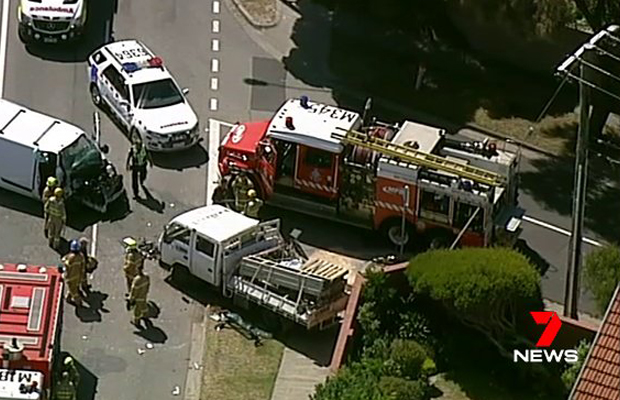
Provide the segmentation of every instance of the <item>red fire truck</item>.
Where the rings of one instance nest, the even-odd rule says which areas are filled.
[[[53,365],[58,355],[60,340],[60,324],[63,286],[61,274],[56,267],[44,267],[8,264],[0,264],[0,340],[3,344],[2,353],[2,365],[0,371],[0,400],[32,400],[49,399],[53,379]]]
[[[365,127],[361,116],[355,112],[302,99],[287,100],[270,120],[236,124],[223,140],[219,150],[220,193],[231,195],[229,188],[234,176],[242,171],[248,174],[259,194],[268,204],[381,232],[395,245],[405,245],[418,233],[428,233],[420,236],[430,240],[427,245],[448,246],[455,241],[465,246],[485,246],[495,243],[511,244],[518,234],[520,222],[519,210],[516,203],[519,151],[508,151],[504,142],[500,149],[496,142],[465,142],[449,138],[442,129],[407,121],[400,125],[392,125],[375,122]]]

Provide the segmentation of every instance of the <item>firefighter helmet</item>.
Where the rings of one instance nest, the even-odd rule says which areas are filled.
[[[64,190],[61,188],[56,188],[54,191],[54,196],[57,197],[63,197],[64,195]]]
[[[71,240],[70,244],[70,248],[69,246],[71,252],[77,252],[81,251],[81,246],[79,242],[80,241],[73,239],[75,240]]]
[[[128,249],[135,249],[137,248],[137,244],[136,240],[130,237],[126,237],[128,238],[123,239],[123,243],[125,244]]]
[[[68,356],[64,359],[63,364],[66,366],[72,365],[73,363],[73,358],[69,356]]]
[[[51,188],[54,187],[56,187],[58,184],[58,180],[54,177],[48,177],[47,180],[47,186]]]
[[[253,189],[249,189],[247,193],[248,197],[252,198],[256,197],[257,194],[255,190]]]

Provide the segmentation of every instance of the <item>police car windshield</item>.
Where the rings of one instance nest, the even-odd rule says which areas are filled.
[[[169,106],[181,103],[185,100],[172,79],[167,79],[139,84],[133,86],[133,96],[135,107],[143,109],[151,109]]]

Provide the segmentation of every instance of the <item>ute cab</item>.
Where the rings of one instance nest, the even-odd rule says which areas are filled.
[[[180,215],[171,220],[160,237],[158,243],[162,262],[167,265],[178,266],[188,269],[191,274],[214,286],[222,286],[228,271],[233,269],[242,257],[268,247],[273,243],[262,239],[263,228],[275,223],[263,223],[218,205],[214,205],[196,209]]]
[[[189,89],[181,89],[168,69],[164,66],[163,61],[142,43],[136,40],[125,40],[104,45],[91,54],[88,59],[88,72],[90,79],[90,87],[91,99],[96,106],[106,106],[112,116],[117,119],[133,140],[138,139],[143,141],[149,151],[166,152],[186,149],[195,145],[200,141],[198,118],[185,95]]]
[[[225,176],[233,169],[252,170],[258,173],[253,178],[261,196],[268,198],[274,193],[274,186],[278,186],[278,192],[287,192],[300,194],[318,200],[330,201],[338,198],[339,176],[339,165],[344,147],[338,140],[331,137],[332,133],[361,128],[362,118],[358,113],[333,106],[311,102],[304,98],[287,100],[269,121],[253,122],[235,125],[221,143],[219,161],[220,173]]]

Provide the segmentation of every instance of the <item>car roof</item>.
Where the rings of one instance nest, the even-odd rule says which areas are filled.
[[[78,137],[84,134],[84,131],[78,127],[61,120],[55,118],[29,109],[23,106],[0,98],[0,131],[3,138],[30,147],[46,151],[57,153],[77,140]]]
[[[197,208],[177,216],[171,220],[171,222],[180,224],[196,231],[202,235],[218,243],[223,242],[258,225],[259,221],[233,211],[220,205],[210,205]]]
[[[268,137],[299,144],[333,153],[340,153],[343,149],[340,140],[332,137],[332,133],[344,133],[340,130],[357,129],[361,123],[361,117],[358,113],[337,107],[308,101],[308,108],[302,107],[300,99],[288,99],[275,114],[270,123],[267,134]],[[286,122],[286,117],[291,117],[294,129],[287,129]]]
[[[102,47],[105,56],[108,57],[126,79],[127,83],[131,85],[171,78],[171,74],[163,64],[161,67],[143,67],[133,72],[128,72],[123,69],[123,64],[130,63],[135,63],[139,65],[145,65],[148,61],[156,56],[148,47],[138,40],[132,39],[113,42]]]

